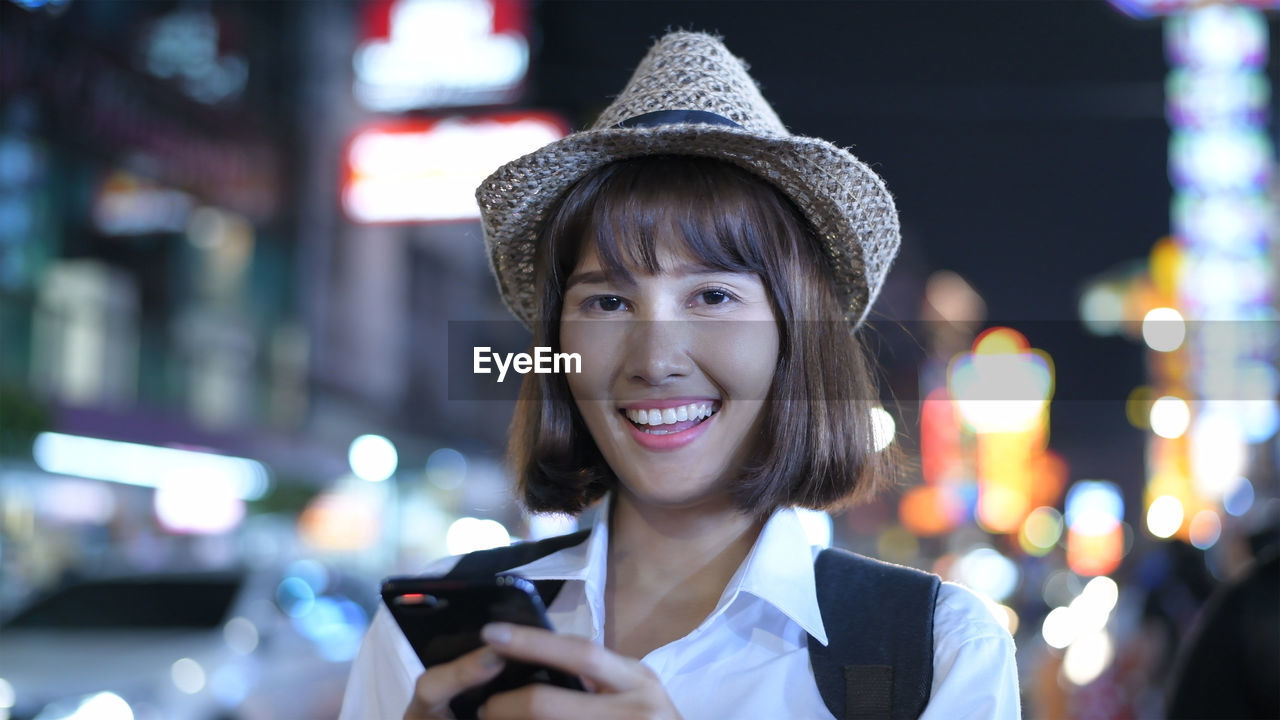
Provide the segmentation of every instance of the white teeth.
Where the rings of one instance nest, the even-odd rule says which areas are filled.
[[[692,403],[673,408],[655,409],[636,409],[626,410],[625,414],[630,420],[639,425],[667,425],[690,420],[696,420],[708,417],[713,414],[712,403]]]

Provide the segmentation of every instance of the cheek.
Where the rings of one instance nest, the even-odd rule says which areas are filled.
[[[713,374],[725,387],[734,398],[741,400],[764,400],[767,396],[772,383],[779,356],[779,336],[774,322],[749,322],[721,323],[701,339],[704,348],[710,351],[702,356],[714,363]]]
[[[560,333],[560,351],[568,353],[575,353],[581,357],[581,373],[567,373],[567,381],[575,400],[581,408],[582,403],[607,397],[606,392],[617,360],[616,356],[619,345],[616,338],[609,337],[608,328],[596,323],[584,322],[563,322]]]

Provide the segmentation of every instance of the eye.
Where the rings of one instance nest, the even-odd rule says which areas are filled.
[[[601,295],[588,298],[584,304],[584,308],[590,310],[597,310],[605,312],[616,312],[624,308],[625,302],[621,297],[609,295]]]
[[[700,291],[697,295],[697,299],[702,305],[712,306],[725,304],[736,299],[734,295],[728,291],[721,288],[711,288]]]

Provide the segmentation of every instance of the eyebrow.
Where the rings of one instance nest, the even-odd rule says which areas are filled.
[[[690,262],[679,265],[664,271],[676,275],[706,275],[726,273],[733,273],[733,271],[715,267],[705,263]],[[605,271],[601,270],[574,273],[567,279],[565,287],[566,292],[576,284],[587,284],[617,282],[621,279],[611,279]]]

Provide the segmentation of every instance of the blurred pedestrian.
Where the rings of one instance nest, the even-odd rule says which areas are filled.
[[[1174,720],[1197,718],[1210,719],[1280,718],[1280,548],[1271,546],[1237,579],[1222,586],[1212,595],[1194,626],[1180,654],[1169,687],[1168,717]]]

